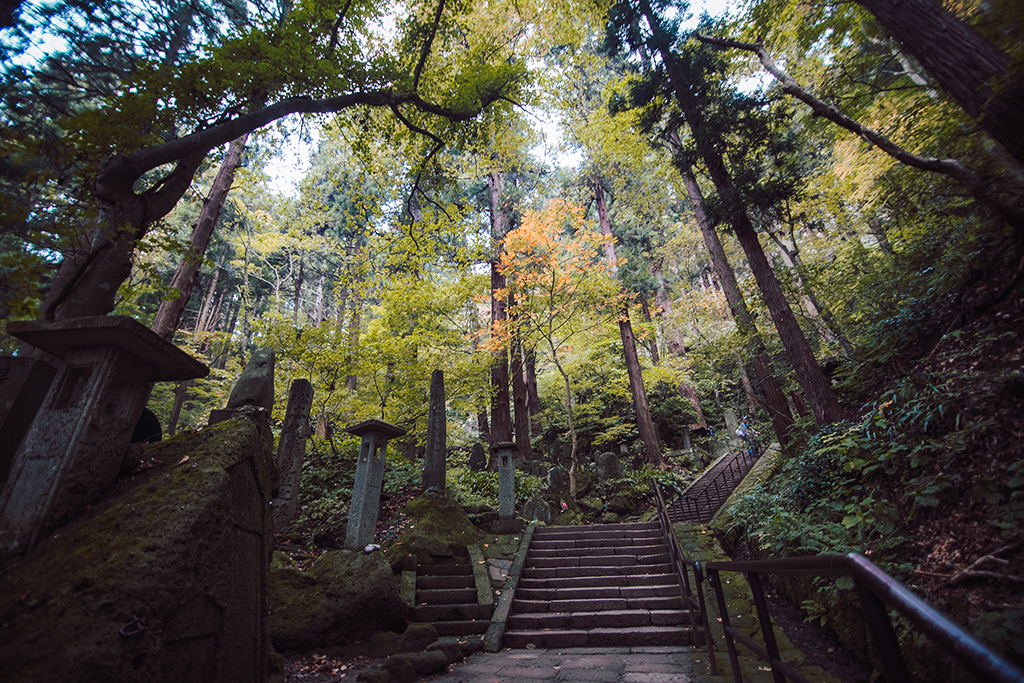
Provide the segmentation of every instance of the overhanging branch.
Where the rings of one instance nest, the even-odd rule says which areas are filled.
[[[1024,214],[993,192],[974,171],[960,160],[952,158],[942,159],[914,154],[897,145],[883,135],[863,125],[807,91],[793,78],[776,64],[762,44],[715,37],[694,33],[694,37],[701,42],[719,48],[744,50],[756,54],[764,68],[780,82],[783,91],[807,104],[815,114],[823,117],[852,132],[903,164],[922,170],[939,173],[950,177],[966,189],[980,202],[997,212],[1018,232],[1024,232]]]

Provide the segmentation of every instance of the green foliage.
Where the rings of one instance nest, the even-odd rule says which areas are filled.
[[[481,500],[494,509],[498,509],[498,473],[489,471],[474,472],[466,466],[449,466],[446,471],[446,487],[456,498],[468,500],[473,498]],[[515,473],[515,497],[517,505],[524,503],[542,491],[547,484],[544,478],[519,472]]]

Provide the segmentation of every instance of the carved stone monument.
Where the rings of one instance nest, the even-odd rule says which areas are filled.
[[[43,361],[26,358],[5,356],[0,358],[0,481],[7,481],[16,450],[21,443],[41,405],[56,372],[55,368]]]
[[[275,532],[281,531],[295,519],[298,509],[300,483],[313,394],[312,386],[307,379],[295,379],[292,383],[284,421],[278,445],[276,460],[280,474],[278,497],[272,502],[273,526]]]
[[[559,467],[551,467],[548,472],[548,490],[555,493],[565,492],[565,478],[564,471]]]
[[[606,452],[598,455],[596,459],[598,476],[599,481],[607,481],[621,479],[623,475],[621,465],[617,456],[612,452]]]
[[[423,462],[422,479],[424,489],[434,488],[444,492],[446,484],[446,420],[444,378],[441,370],[437,369],[432,372],[430,389],[426,444]]]
[[[143,325],[126,316],[101,316],[53,321],[21,321],[8,323],[7,332],[63,360],[35,419],[16,454],[10,476],[0,496],[0,547],[15,551],[26,548],[107,494],[115,482],[131,436],[149,395],[149,382],[191,379],[206,376],[208,368]]]
[[[387,443],[391,439],[405,435],[406,430],[382,421],[373,419],[358,424],[345,430],[362,438],[357,464],[349,515],[345,545],[345,549],[360,550],[373,541],[379,511],[380,495],[385,464]]]

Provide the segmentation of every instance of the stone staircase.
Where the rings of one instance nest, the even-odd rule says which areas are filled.
[[[760,448],[753,453],[745,449],[724,456],[705,471],[699,478],[692,482],[685,492],[667,504],[666,509],[672,523],[685,522],[708,523],[756,463],[761,454]]]
[[[506,647],[521,648],[532,646],[542,648],[666,645],[691,645],[690,614],[684,607],[679,581],[670,564],[669,551],[658,522],[543,528],[535,529],[509,615],[503,642]]]
[[[493,602],[479,599],[477,580],[471,563],[455,564],[417,565],[415,604],[410,613],[410,621],[433,623],[439,636],[465,636],[484,633],[488,627],[493,610]]]

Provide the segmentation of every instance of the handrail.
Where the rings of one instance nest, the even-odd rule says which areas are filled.
[[[657,510],[663,535],[668,543],[671,563],[681,583],[682,595],[690,614],[690,621],[695,647],[698,640],[697,617],[694,613],[694,605],[698,608],[700,621],[702,626],[712,675],[718,675],[718,669],[714,654],[714,646],[707,615],[704,594],[700,587],[703,582],[703,574],[699,563],[686,560],[673,529],[672,523],[668,516],[661,488],[656,481],[652,479],[657,503]],[[694,570],[694,582],[692,590],[687,566]],[[693,592],[697,592],[698,600],[693,599]]]
[[[736,640],[770,665],[775,683],[782,683],[787,679],[803,683],[807,680],[780,659],[760,576],[766,574],[832,576],[848,576],[852,578],[889,683],[911,682],[886,606],[893,608],[941,648],[947,650],[962,664],[988,683],[1022,683],[1024,672],[992,651],[974,637],[933,608],[898,581],[860,554],[850,553],[747,561],[716,561],[704,563],[709,583],[714,589],[736,683],[743,683],[735,646]],[[731,626],[720,577],[720,571],[743,573],[751,587],[765,645],[760,645]],[[665,531],[672,530],[658,483],[654,482],[660,520]],[[683,558],[680,549],[679,566],[696,566],[699,570],[700,564]],[[703,593],[698,582],[697,590],[703,608]]]

